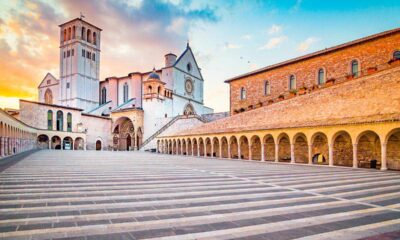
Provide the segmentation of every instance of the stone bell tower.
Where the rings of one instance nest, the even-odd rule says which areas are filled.
[[[87,112],[99,105],[99,84],[100,50],[101,29],[85,21],[80,17],[59,25],[60,29],[60,88],[59,93],[61,105],[66,106],[80,108]]]

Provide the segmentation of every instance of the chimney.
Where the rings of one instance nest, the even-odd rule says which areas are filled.
[[[174,65],[176,61],[177,57],[175,54],[169,53],[165,55],[165,67],[170,67]]]

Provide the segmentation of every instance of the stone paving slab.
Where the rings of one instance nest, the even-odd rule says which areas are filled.
[[[34,153],[6,168],[0,174],[0,239],[210,239],[370,239],[398,239],[400,226],[400,173],[392,171],[385,172],[347,168],[337,168],[250,161],[187,157],[134,152],[57,151],[48,150]]]

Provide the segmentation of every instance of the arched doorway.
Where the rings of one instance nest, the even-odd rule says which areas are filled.
[[[345,166],[352,167],[353,163],[353,148],[351,139],[350,135],[346,132],[343,131],[338,133],[334,136],[333,143],[333,164],[339,166]]]
[[[387,142],[387,168],[391,170],[400,170],[400,129],[395,129],[388,135]]]
[[[66,150],[73,150],[73,141],[71,137],[65,137],[63,140],[63,149]]]
[[[49,137],[46,135],[42,135],[44,134],[37,136],[37,145],[39,149],[49,149]]]
[[[240,143],[240,157],[241,159],[245,159],[248,160],[249,158],[249,142],[247,138],[248,137],[242,136],[239,141]]]
[[[192,143],[193,141],[193,154],[194,156],[198,156],[199,152],[198,154],[198,146],[197,139],[193,139]]]
[[[297,134],[294,138],[294,158],[296,163],[308,163],[308,145],[306,136],[303,134]]]
[[[96,143],[96,151],[98,151],[102,150],[102,142],[99,140],[97,140]]]
[[[61,150],[61,138],[57,136],[53,136],[51,139],[51,147],[52,149]]]
[[[312,147],[312,163],[315,164],[327,165],[328,163],[329,155],[329,151],[328,140],[325,134],[321,133],[315,133],[311,139]]]
[[[192,154],[192,143],[191,139],[187,139],[187,146],[188,152],[187,150],[187,155],[191,156]]]
[[[222,137],[221,140],[221,149],[222,147],[221,156],[219,156],[223,158],[227,158],[229,157],[228,152],[228,142],[226,137]]]
[[[120,117],[122,118],[117,119],[115,123],[114,122],[113,133],[113,148],[114,150],[127,151],[134,148],[134,142],[132,136],[136,135],[135,134],[135,129],[132,122],[129,118],[125,117]]]
[[[289,138],[287,134],[282,134],[278,139],[279,149],[278,154],[279,158],[279,162],[290,162],[291,160],[291,151],[290,142]]]
[[[261,142],[259,137],[257,136],[253,136],[251,139],[251,159],[254,160],[261,160]]]
[[[210,157],[212,156],[212,151],[211,142],[210,138],[206,138],[205,142],[206,146],[206,152],[205,156]]]
[[[84,150],[84,140],[81,138],[79,137],[75,139],[74,144],[74,149],[77,150]]]
[[[136,149],[139,150],[142,144],[143,134],[142,129],[139,127],[136,134]]]
[[[219,159],[220,155],[220,146],[219,141],[217,137],[214,137],[213,140],[213,144],[212,142],[213,147],[213,151],[212,156],[214,157],[218,157]]]
[[[238,153],[238,142],[236,137],[234,136],[233,135],[230,139],[230,150],[231,158],[233,159],[237,159],[239,158]]]
[[[183,139],[181,140],[182,148],[182,155],[187,155],[187,145],[185,139]]]
[[[199,156],[203,156],[205,155],[204,142],[202,138],[199,138]]]
[[[264,151],[264,155],[265,161],[275,161],[275,144],[274,139],[272,135],[266,135],[263,141],[265,145]]]
[[[361,168],[379,168],[381,164],[381,142],[379,137],[375,132],[371,131],[369,131],[362,133],[359,137],[357,143],[357,166]]]

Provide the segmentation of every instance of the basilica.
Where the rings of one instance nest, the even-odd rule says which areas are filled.
[[[99,81],[101,53],[100,48],[102,29],[80,18],[76,18],[60,25],[60,72],[59,79],[49,72],[38,86],[38,102],[20,100],[20,110],[16,117],[28,125],[47,130],[38,137],[40,148],[67,149],[126,150],[148,150],[155,149],[155,137],[162,132],[176,128],[184,128],[186,122],[193,124],[200,124],[213,118],[213,109],[204,106],[203,91],[204,80],[189,43],[179,57],[171,52],[164,56],[165,65],[158,69],[154,68],[147,72],[132,72],[124,76],[113,76]]]

